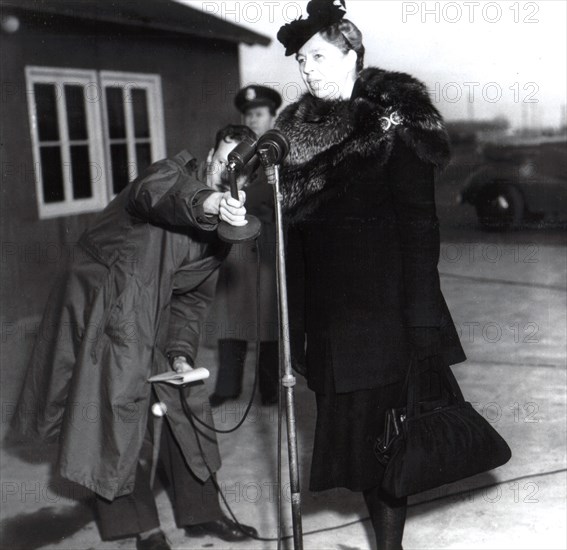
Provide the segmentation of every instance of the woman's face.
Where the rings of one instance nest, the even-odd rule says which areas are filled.
[[[323,38],[321,34],[317,33],[299,50],[296,57],[302,77],[311,94],[322,99],[349,99],[356,79],[356,70],[357,54],[352,50],[345,54],[340,49]]]

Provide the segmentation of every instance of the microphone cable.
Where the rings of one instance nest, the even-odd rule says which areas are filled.
[[[223,434],[229,434],[238,430],[244,423],[252,407],[258,382],[260,358],[261,324],[261,309],[260,305],[261,291],[261,258],[259,238],[253,240],[257,251],[256,264],[257,275],[256,280],[256,317],[257,321],[256,334],[255,371],[252,393],[242,419],[232,428],[224,430],[208,424],[197,416],[191,409],[186,400],[183,386],[179,386],[179,395],[182,408],[194,431],[200,454],[212,481],[216,491],[221,498],[231,517],[241,532],[253,539],[266,542],[278,542],[278,550],[280,550],[282,541],[288,537],[282,537],[282,419],[283,413],[282,394],[280,386],[282,374],[282,361],[278,360],[278,423],[277,446],[277,538],[254,535],[247,530],[238,520],[229,504],[218,483],[215,474],[208,464],[199,434],[199,430],[196,423],[216,433]],[[280,308],[278,299],[278,313]]]
[[[215,474],[212,470],[206,459],[197,427],[194,422],[195,416],[189,407],[185,399],[182,388],[179,388],[180,401],[183,409],[193,428],[200,453],[206,468],[209,474],[217,493],[221,498],[230,515],[240,531],[249,537],[255,540],[267,542],[278,542],[279,549],[282,538],[279,534],[281,531],[280,516],[281,518],[281,496],[278,500],[278,538],[268,537],[263,537],[253,534],[244,526],[240,523],[227,501],[217,480]],[[278,443],[278,471],[281,471],[281,445]],[[278,494],[281,490],[281,487],[278,487]],[[283,537],[287,539],[292,537]]]
[[[279,334],[278,373],[278,414],[277,449],[277,538],[260,537],[249,532],[238,520],[229,505],[207,461],[201,443],[196,423],[216,433],[223,434],[233,433],[243,425],[251,409],[257,388],[260,368],[261,316],[260,300],[261,296],[261,258],[259,237],[256,237],[255,242],[257,253],[256,302],[256,318],[257,322],[256,333],[255,373],[252,393],[242,419],[232,428],[224,430],[209,425],[198,417],[190,408],[183,392],[183,386],[179,387],[179,394],[182,408],[193,428],[201,456],[210,476],[216,491],[220,496],[234,522],[243,533],[256,540],[270,542],[277,542],[277,549],[281,550],[282,541],[292,536],[283,536],[282,475],[282,437],[283,401],[281,383],[283,376],[283,363],[281,359],[281,347],[282,333]],[[279,269],[276,269],[276,284],[279,289],[281,284]],[[278,317],[281,321],[281,306],[279,298],[277,301]],[[279,255],[279,246],[284,246],[283,242],[278,244],[277,235],[274,241]],[[274,201],[279,200],[274,195]],[[270,178],[273,174],[266,174]],[[282,147],[285,149],[285,142]]]
[[[260,357],[260,343],[261,337],[260,333],[261,313],[260,303],[261,289],[261,263],[259,241],[257,237],[254,241],[257,252],[256,271],[257,269],[256,284],[256,317],[257,321],[256,334],[255,367],[255,372],[253,386],[251,395],[243,416],[235,426],[229,429],[219,429],[206,423],[197,416],[191,409],[187,407],[190,415],[200,425],[216,433],[223,434],[229,434],[235,432],[244,424],[253,404],[258,382]],[[184,388],[180,386],[180,391]]]

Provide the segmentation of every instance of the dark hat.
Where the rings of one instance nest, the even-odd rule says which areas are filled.
[[[256,85],[252,85],[241,89],[235,97],[235,106],[243,114],[249,109],[254,107],[267,106],[274,112],[282,105],[282,99],[279,93],[271,88],[264,86]]]
[[[281,27],[277,35],[278,40],[283,44],[286,49],[285,55],[288,56],[295,54],[312,36],[342,20],[346,14],[346,5],[345,0],[311,0],[307,6],[308,19],[300,18]]]

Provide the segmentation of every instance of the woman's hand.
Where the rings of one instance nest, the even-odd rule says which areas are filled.
[[[222,193],[217,192],[210,195],[203,204],[205,214],[210,216],[217,215],[222,220],[234,226],[243,226],[248,223],[245,218],[247,210],[243,207],[246,200],[246,195],[243,191],[239,191],[239,200],[234,200],[229,192]]]

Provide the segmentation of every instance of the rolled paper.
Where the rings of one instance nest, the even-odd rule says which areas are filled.
[[[182,385],[206,379],[210,377],[210,373],[206,368],[200,367],[183,373],[179,373],[172,371],[156,375],[149,378],[147,382],[154,383],[168,383],[174,385]]]

